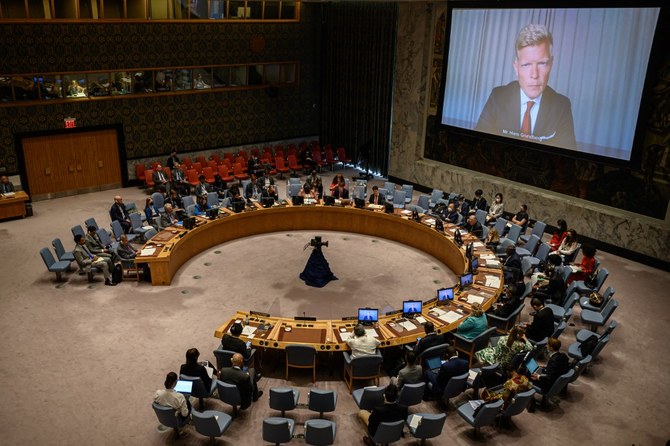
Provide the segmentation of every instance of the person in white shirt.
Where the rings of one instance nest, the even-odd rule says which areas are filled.
[[[164,383],[165,389],[157,390],[154,396],[154,402],[162,406],[171,407],[176,410],[181,421],[185,421],[190,414],[191,410],[190,402],[184,397],[184,395],[174,390],[178,380],[178,375],[174,372],[169,372],[167,375]]]
[[[348,338],[347,343],[352,350],[351,357],[352,358],[368,355],[374,355],[380,343],[380,341],[373,337],[367,335],[365,328],[360,324],[355,326],[354,331],[354,337]]]

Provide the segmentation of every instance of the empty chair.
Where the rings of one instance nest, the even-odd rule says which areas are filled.
[[[482,226],[486,226],[486,219],[487,213],[484,209],[478,209],[475,211],[475,215],[477,220]]]
[[[609,274],[608,270],[605,268],[603,268],[598,271],[596,278],[596,282],[594,287],[590,287],[583,281],[576,281],[576,286],[580,294],[590,293],[594,291],[599,292],[603,284],[607,278]]]
[[[334,444],[336,433],[336,426],[334,422],[328,420],[318,419],[313,419],[305,421],[305,431],[304,435],[305,443],[309,445],[322,446],[328,446]]]
[[[426,439],[438,437],[441,433],[446,419],[446,413],[435,414],[423,413],[408,416],[407,422],[411,435],[421,440],[421,445],[424,445]],[[413,417],[420,417],[420,421],[416,427],[412,427],[411,424]]]
[[[177,413],[174,408],[167,406],[163,406],[153,402],[152,407],[158,419],[160,424],[164,426],[174,428],[175,438],[179,438],[179,429],[187,423],[188,418],[181,419],[177,415]]]
[[[136,213],[129,214],[133,233],[140,235],[140,237],[144,237],[144,236],[150,227],[145,228],[142,221],[140,214]]]
[[[465,374],[450,378],[442,394],[441,399],[444,403],[446,411],[449,407],[449,400],[463,393],[467,388],[468,373],[463,373]],[[429,384],[429,388],[431,388],[430,383]]]
[[[288,382],[288,376],[289,368],[307,368],[312,369],[312,382],[316,382],[316,350],[314,347],[306,345],[289,345],[285,347],[286,359],[286,369],[285,378]]]
[[[552,310],[554,315],[554,319],[558,321],[563,320],[567,320],[571,317],[572,313],[572,308],[579,298],[578,294],[573,292],[565,301],[564,305],[562,307],[554,304],[547,304],[546,307]]]
[[[406,197],[406,192],[403,190],[396,190],[395,192],[394,190],[393,200],[393,204],[394,208],[398,208],[400,209],[404,208],[404,207],[406,203],[405,199]]]
[[[367,387],[353,391],[352,395],[355,402],[360,410],[366,410],[371,411],[376,407],[384,403],[384,397],[385,387]]]
[[[565,320],[561,320],[560,322],[556,322],[555,325],[555,329],[552,335],[553,338],[558,339],[559,339],[561,335],[567,326],[567,321]]]
[[[233,166],[233,174],[234,178],[240,181],[243,180],[251,178],[244,171],[242,164],[236,162]]]
[[[155,183],[153,180],[153,174],[154,170],[152,169],[146,169],[145,172],[145,183],[146,187],[152,189],[155,187]]]
[[[536,390],[538,395],[542,396],[542,407],[547,407],[550,399],[558,395],[564,388],[568,383],[572,377],[575,373],[575,369],[570,369],[569,371],[559,377],[545,394],[542,393],[542,389],[538,387],[534,386],[535,390]]]
[[[403,420],[392,422],[381,422],[377,428],[374,436],[372,436],[372,439],[375,444],[379,444],[386,445],[400,440],[402,436],[405,421]]]
[[[409,407],[420,404],[423,398],[425,389],[425,381],[420,383],[412,384],[404,384],[399,393],[398,402],[400,404]]]
[[[182,204],[185,210],[186,208],[187,210],[188,206],[195,205],[195,200],[193,196],[191,195],[187,195],[183,197],[182,198]]]
[[[546,228],[546,223],[545,223],[541,221],[536,221],[534,225],[530,235],[522,235],[519,237],[522,242],[527,243],[533,235],[537,236],[540,240],[542,237]]]
[[[290,442],[293,436],[295,426],[295,422],[291,419],[276,417],[268,417],[263,420],[263,441],[269,442],[277,445],[284,443]]]
[[[353,198],[365,199],[365,196],[366,186],[362,185],[355,185],[353,189],[352,199]]]
[[[74,261],[74,255],[72,251],[66,251],[60,239],[56,238],[52,240],[52,245],[56,253],[56,256],[59,261],[65,261],[70,262]]]
[[[286,167],[285,163],[284,158],[280,156],[276,156],[275,159],[276,171],[279,172],[279,178],[283,180],[283,174],[286,173],[290,172],[290,168]]]
[[[73,236],[80,235],[83,237],[85,237],[85,233],[81,225],[76,225],[72,227],[71,228],[71,232]]]
[[[348,388],[352,393],[352,385],[354,380],[367,380],[374,379],[376,385],[379,385],[379,377],[381,365],[383,359],[380,353],[352,358],[348,352],[343,352],[344,361],[343,374],[343,378],[347,384]]]
[[[319,412],[320,418],[323,418],[323,414],[327,412],[335,412],[337,401],[337,395],[335,391],[331,390],[310,389],[307,406],[309,410]]]
[[[96,231],[100,228],[99,227],[95,219],[96,218],[91,217],[91,218],[86,219],[84,223],[85,223],[86,228],[90,227],[91,226],[95,227]]]
[[[472,360],[475,351],[477,351],[488,346],[490,338],[496,330],[496,327],[491,327],[473,339],[470,340],[463,337],[457,333],[453,333],[455,342],[454,346],[457,350],[466,354],[469,356],[469,366],[472,367]]]
[[[289,388],[270,388],[269,406],[272,409],[281,411],[281,416],[284,417],[286,410],[293,410],[296,408],[300,393],[300,391]]]
[[[388,193],[386,197],[387,201],[392,201],[396,187],[395,183],[389,182],[388,181],[384,183],[384,189],[386,189]]]
[[[302,188],[303,187],[299,184],[289,184],[288,186],[287,193],[289,197],[293,197],[298,196]]]
[[[494,228],[498,233],[501,237],[508,222],[505,218],[499,217],[496,221]]]
[[[195,430],[202,435],[210,437],[211,444],[214,444],[216,437],[222,436],[229,426],[232,420],[231,416],[221,411],[210,410],[202,412],[194,410],[191,412]]]
[[[68,271],[70,268],[70,261],[61,260],[57,261],[54,259],[53,255],[47,247],[40,249],[40,254],[48,270],[55,273],[57,281],[62,281],[62,273]]]
[[[204,398],[208,398],[212,396],[213,393],[216,388],[216,381],[214,378],[209,389],[205,388],[205,385],[200,377],[195,377],[181,374],[179,379],[188,381],[192,381],[192,389],[190,394],[191,396],[199,399],[199,408],[202,410],[204,407]]]
[[[551,246],[546,243],[541,243],[537,250],[534,256],[530,256],[523,258],[528,260],[528,261],[533,269],[537,268],[541,261],[546,261],[548,255],[551,250]]]
[[[584,373],[592,361],[592,355],[588,355],[582,359],[575,364],[573,368],[575,372],[569,380],[567,384],[572,384],[580,377],[582,373]],[[564,389],[564,391],[567,391],[568,387],[567,385]]]
[[[502,237],[499,244],[497,248],[497,253],[504,254],[506,250],[507,246],[516,245],[517,241],[522,229],[520,225],[513,224],[509,231],[506,237]]]
[[[295,155],[288,155],[287,160],[289,169],[293,170],[292,176],[299,176],[298,170],[302,170],[302,166],[299,164]]]
[[[402,185],[402,190],[405,191],[405,203],[409,203],[412,201],[413,195],[413,185],[404,185],[406,184]]]
[[[589,295],[591,294],[579,298],[579,302],[580,306],[583,310],[599,311],[603,306],[607,304],[607,302],[613,295],[615,291],[613,287],[609,286],[602,295],[603,299],[600,306],[591,305]],[[574,281],[571,285],[575,284]]]
[[[443,199],[444,193],[442,190],[437,189],[433,189],[431,193],[430,201],[429,202],[430,208],[434,207],[437,203],[439,200]]]
[[[618,324],[616,320],[611,320],[608,326],[601,336],[599,336],[598,333],[585,329],[579,330],[576,335],[576,340],[581,343],[589,338],[594,335],[600,338],[610,335],[614,330]]]
[[[233,410],[233,417],[237,416],[238,412],[238,408],[240,407],[242,402],[241,397],[239,390],[236,385],[231,384],[216,380],[216,385],[219,398],[221,401],[232,406]]]
[[[154,208],[160,213],[161,213],[165,212],[164,207],[164,198],[163,194],[159,192],[156,192],[151,195],[151,198],[153,201]]]
[[[120,241],[120,237],[124,234],[124,232],[118,220],[114,220],[111,224],[113,234],[117,242]],[[133,240],[139,236],[136,234],[126,234],[128,241],[130,242],[135,241]]]
[[[421,195],[420,195],[417,202],[417,206],[421,209],[421,213],[425,213],[426,212],[430,209],[430,205],[429,203],[430,197],[427,195],[423,194]]]
[[[495,327],[498,332],[502,334],[508,333],[515,324],[516,326],[516,321],[520,316],[521,312],[524,308],[526,304],[521,304],[517,309],[506,318],[498,316],[492,313],[487,313],[487,319],[489,326]]]
[[[475,409],[473,409],[471,404],[467,403],[464,404],[459,407],[457,412],[465,421],[473,427],[475,431],[475,435],[479,435],[481,427],[494,424],[497,416],[504,402],[501,398],[491,403],[484,405],[475,416]]]
[[[151,227],[144,235],[145,241],[148,241],[152,239],[157,233],[156,229],[152,228]]]
[[[207,205],[213,208],[219,207],[219,203],[218,194],[217,192],[209,192],[207,195]]]
[[[568,347],[567,352],[568,356],[579,361],[583,359],[587,356],[580,350],[581,342],[575,342]],[[605,335],[599,339],[597,344],[593,350],[590,354],[594,362],[609,341],[610,337],[609,335]]]
[[[145,175],[146,167],[144,164],[140,163],[136,163],[135,166],[135,171],[136,179],[142,182],[146,181],[145,180]]]
[[[580,317],[583,323],[589,324],[592,332],[597,332],[597,328],[605,325],[619,304],[617,300],[613,298],[610,298],[606,305],[599,311],[582,310]]]
[[[535,235],[531,235],[529,241],[522,247],[516,247],[516,253],[523,258],[524,257],[533,255],[540,241],[539,237]]]

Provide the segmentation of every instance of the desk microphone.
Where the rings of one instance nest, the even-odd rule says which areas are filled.
[[[306,317],[306,314],[303,310],[303,317]]]

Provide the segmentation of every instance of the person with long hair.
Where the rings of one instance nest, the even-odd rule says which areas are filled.
[[[567,224],[565,220],[559,219],[557,223],[557,230],[553,234],[550,240],[549,244],[552,252],[557,250],[565,238],[567,234]]]
[[[566,283],[568,285],[572,282],[576,280],[584,280],[595,271],[595,261],[596,249],[591,246],[584,246],[582,249],[582,254],[583,254],[581,262],[577,266],[579,267],[578,271],[572,273],[568,279]]]
[[[532,350],[532,345],[525,337],[525,328],[518,325],[513,327],[507,336],[501,336],[495,346],[487,347],[475,353],[478,361],[489,365],[498,363],[503,370],[507,369],[511,362],[514,356],[518,353]]]
[[[494,202],[490,205],[488,213],[486,217],[486,224],[495,224],[496,219],[503,215],[504,210],[503,195],[500,193],[496,193]]]

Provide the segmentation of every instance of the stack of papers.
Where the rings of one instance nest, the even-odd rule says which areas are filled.
[[[341,332],[340,334],[340,338],[341,338],[343,342],[345,342],[349,339],[351,338],[352,332]]]
[[[413,330],[417,328],[412,322],[406,321],[404,321],[399,323],[402,327],[409,331]]]
[[[442,320],[450,324],[459,320],[462,316],[462,315],[458,313],[453,311],[450,311],[439,317]]]
[[[500,268],[501,264],[499,260],[492,260],[486,259],[485,262],[486,266],[492,268]]]
[[[467,301],[470,303],[477,303],[482,304],[485,299],[484,297],[475,295],[470,295],[470,293],[467,297]]]
[[[371,328],[366,328],[366,332],[367,336],[376,337],[374,338],[378,337],[378,335],[375,329]]]
[[[500,278],[496,276],[494,276],[486,275],[486,277],[485,286],[493,288],[499,288],[500,286]]]
[[[145,247],[147,248],[143,248],[140,253],[140,256],[149,256],[154,254],[156,249],[155,247]]]
[[[422,317],[422,316],[418,316],[414,319],[421,324],[425,324],[426,322],[425,318]]]
[[[422,417],[419,415],[413,414],[415,415],[411,415],[411,416],[408,423],[411,428],[416,429],[420,424]]]
[[[438,308],[434,308],[430,311],[433,313],[439,317],[440,317],[446,314],[446,312]]]
[[[480,260],[494,260],[498,258],[494,255],[495,254],[489,253],[491,254],[487,253],[488,254],[480,254],[479,256]]]
[[[429,218],[424,221],[427,225],[432,226],[436,225],[435,224],[435,219],[433,218]]]
[[[242,334],[247,336],[251,335],[256,331],[257,327],[255,327],[247,325],[248,326],[244,326],[242,333]]]
[[[477,241],[473,243],[474,248],[482,248],[486,246],[481,242]]]
[[[368,207],[369,208],[375,210],[379,210],[384,208],[384,206],[382,205],[369,204]]]

